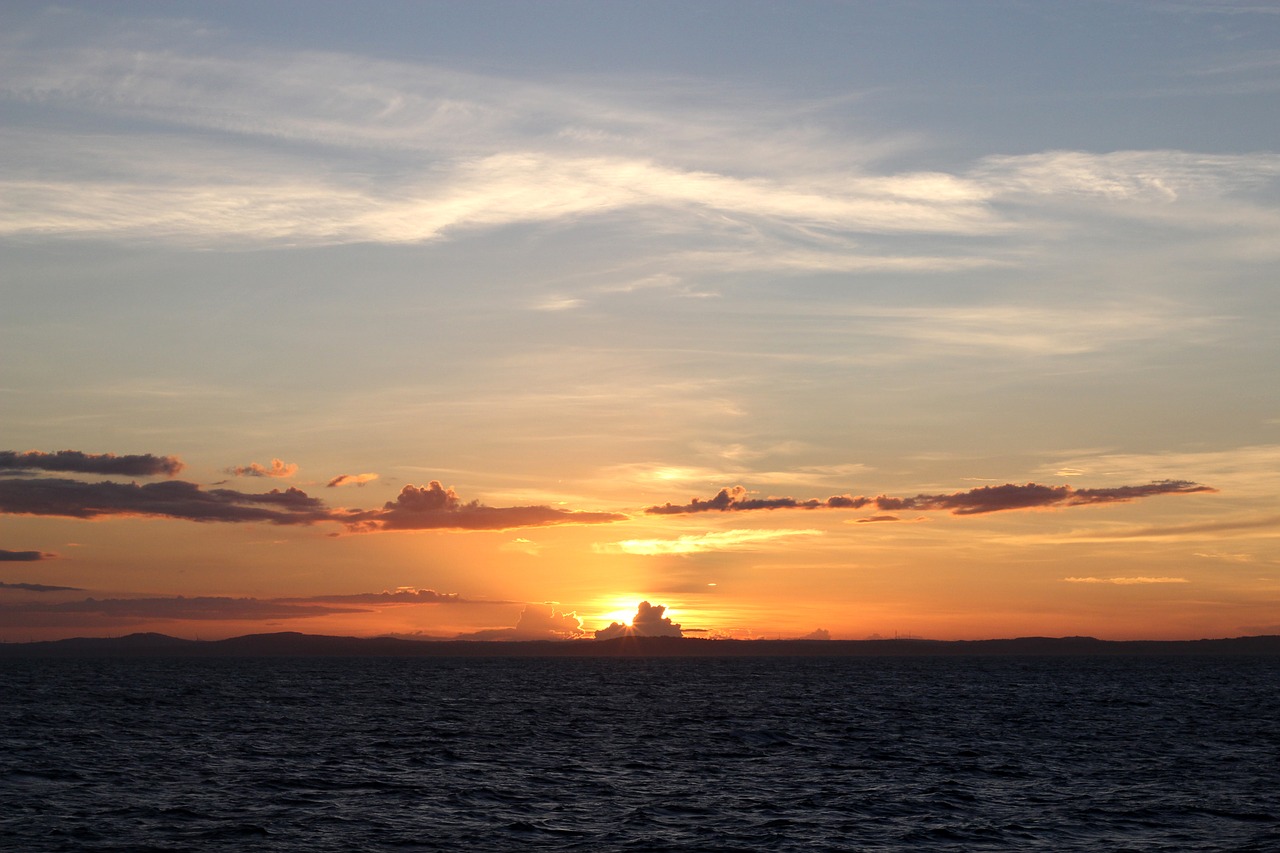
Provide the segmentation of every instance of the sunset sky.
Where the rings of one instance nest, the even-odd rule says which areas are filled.
[[[699,637],[980,638],[1034,635],[1170,639],[1280,633],[1280,4],[1250,0],[1118,2],[479,2],[5,3],[0,26],[0,641],[152,632],[208,639],[265,631],[487,639],[613,635],[640,610],[639,630]]]

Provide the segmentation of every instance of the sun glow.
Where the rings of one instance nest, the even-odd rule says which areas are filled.
[[[602,615],[599,620],[604,624],[619,623],[630,627],[636,614],[636,608],[633,606],[628,608],[621,608]]]

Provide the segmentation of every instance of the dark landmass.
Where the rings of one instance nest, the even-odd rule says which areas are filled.
[[[0,659],[33,658],[216,658],[239,657],[791,657],[1023,656],[1280,656],[1280,635],[1185,641],[1109,641],[1088,637],[1047,638],[1033,637],[971,641],[946,641],[915,639],[847,640],[715,640],[696,638],[630,637],[608,640],[530,641],[419,641],[386,637],[372,638],[339,637],[285,632],[244,636],[218,641],[193,641],[152,633],[140,633],[117,638],[82,638],[40,642],[0,644]]]

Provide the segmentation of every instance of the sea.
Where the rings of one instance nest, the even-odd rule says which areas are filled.
[[[1236,657],[926,657],[829,658],[288,658],[0,660],[0,850],[9,851],[594,851],[1280,851],[1280,659]]]

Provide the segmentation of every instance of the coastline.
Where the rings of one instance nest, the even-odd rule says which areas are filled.
[[[880,639],[874,640],[753,640],[653,637],[627,637],[609,640],[517,641],[413,640],[385,637],[361,638],[282,632],[249,635],[214,641],[188,640],[160,634],[143,633],[111,638],[84,638],[0,644],[0,659],[47,658],[226,658],[249,657],[411,657],[442,658],[559,657],[656,657],[669,658],[794,657],[889,657],[1034,656],[1042,657],[1089,656],[1161,657],[1280,656],[1280,635],[1173,641],[1147,640],[1112,641],[1086,637],[1029,637],[981,640]]]

